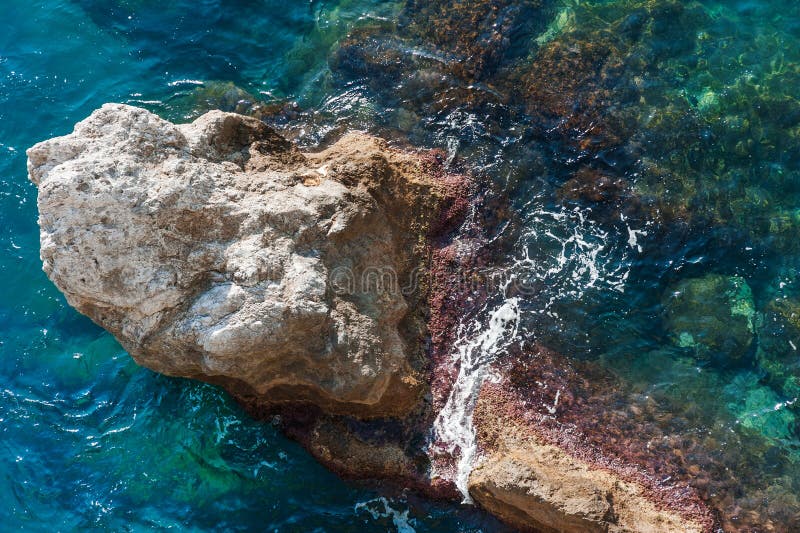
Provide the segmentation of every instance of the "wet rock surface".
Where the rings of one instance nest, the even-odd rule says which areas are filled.
[[[470,493],[479,503],[523,530],[551,531],[711,531],[716,521],[703,502],[704,496],[691,479],[704,476],[701,466],[685,464],[697,450],[690,450],[670,428],[668,420],[658,418],[658,408],[651,399],[649,405],[625,387],[611,374],[592,364],[574,365],[562,356],[543,347],[533,347],[526,353],[515,352],[514,362],[500,361],[492,368],[497,378],[483,383],[475,410],[474,419],[482,458],[470,477]]]
[[[498,451],[486,458],[472,473],[470,479],[470,492],[481,505],[520,529],[546,532],[669,531],[702,532],[708,529],[709,524],[684,518],[673,512],[659,510],[636,484],[622,481],[616,476],[575,459],[558,447],[538,442],[533,438],[517,439],[508,435]]]

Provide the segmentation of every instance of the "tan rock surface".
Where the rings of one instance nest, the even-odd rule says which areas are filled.
[[[635,532],[639,533],[674,532],[704,532],[705,528],[670,511],[658,509],[636,484],[623,481],[613,474],[590,466],[582,461],[572,458],[559,448],[531,439],[508,444],[501,450],[487,457],[472,473],[470,479],[470,493],[481,506],[507,522],[522,529],[546,532]]]
[[[504,521],[522,530],[549,533],[608,532],[613,533],[693,533],[710,532],[713,521],[703,508],[694,506],[696,502],[680,498],[672,500],[670,494],[659,493],[629,470],[623,461],[608,469],[596,462],[600,457],[592,453],[580,456],[570,452],[567,443],[573,435],[568,427],[563,428],[568,434],[553,442],[533,418],[525,417],[519,410],[519,399],[498,384],[490,384],[483,387],[476,407],[475,424],[483,454],[469,477],[469,493],[478,504]]]

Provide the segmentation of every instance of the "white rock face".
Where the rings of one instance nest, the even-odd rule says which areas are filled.
[[[213,111],[190,124],[175,125],[139,108],[109,103],[75,126],[74,133],[40,143],[28,150],[30,179],[38,186],[43,269],[73,306],[113,333],[139,363],[160,372],[222,384],[242,400],[270,405],[298,401],[313,403],[330,412],[376,417],[408,411],[419,396],[418,332],[405,297],[391,287],[344,291],[331,283],[331,275],[359,280],[370,269],[391,269],[401,276],[415,266],[416,239],[409,226],[419,226],[412,212],[419,196],[431,192],[412,156],[387,149],[380,141],[362,134],[349,135],[324,152],[304,155],[259,120]]]

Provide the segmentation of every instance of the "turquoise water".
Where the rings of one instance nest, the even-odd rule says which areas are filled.
[[[539,342],[615,384],[606,394],[615,407],[591,420],[609,453],[632,454],[667,479],[674,476],[692,484],[721,515],[726,530],[793,531],[800,529],[800,402],[800,280],[800,5],[793,1],[543,0],[392,2],[357,0],[292,2],[4,0],[0,6],[0,424],[0,527],[37,530],[190,528],[195,530],[366,531],[500,531],[503,526],[467,507],[427,502],[411,494],[344,482],[326,471],[270,425],[253,423],[214,387],[154,375],[134,365],[112,338],[70,308],[40,270],[34,187],[26,179],[24,150],[39,140],[63,134],[105,101],[142,105],[172,120],[186,120],[215,107],[259,115],[310,147],[352,127],[370,130],[399,141],[440,148],[485,179],[510,208],[484,217],[493,232],[493,268],[531,285],[520,305],[521,343]],[[474,313],[479,322],[515,294],[499,291]]]

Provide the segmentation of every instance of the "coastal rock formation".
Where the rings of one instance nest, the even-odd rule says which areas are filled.
[[[520,530],[542,532],[705,532],[714,530],[714,517],[685,479],[666,485],[660,472],[667,471],[679,478],[683,469],[667,451],[681,444],[648,443],[641,418],[627,416],[620,409],[621,405],[632,405],[630,397],[624,400],[620,389],[611,376],[590,365],[577,369],[561,355],[538,345],[529,351],[515,353],[512,360],[492,367],[495,379],[484,381],[476,402],[474,420],[480,457],[469,477],[469,493],[478,504]]]
[[[74,307],[114,334],[138,363],[162,373],[221,384],[241,400],[270,406],[288,402],[310,402],[327,412],[369,417],[405,414],[416,404],[423,389],[421,345],[424,325],[419,318],[416,286],[403,295],[399,287],[419,264],[429,217],[435,214],[440,196],[417,156],[389,149],[379,140],[363,134],[350,134],[323,152],[305,155],[259,120],[216,111],[208,113],[191,124],[174,125],[143,109],[109,103],[78,124],[72,134],[40,143],[28,151],[30,178],[39,188],[41,255],[45,271]]]
[[[457,277],[470,262],[480,263],[446,230],[468,220],[467,181],[445,171],[435,153],[404,153],[366,134],[349,134],[319,153],[303,153],[258,119],[214,110],[190,124],[175,125],[139,108],[109,103],[78,124],[73,133],[38,144],[28,151],[30,179],[38,186],[43,269],[74,307],[114,334],[137,362],[156,371],[223,385],[257,418],[279,413],[280,427],[332,470],[349,477],[391,479],[437,497],[460,498],[450,474],[434,463],[429,452],[430,428],[452,376],[452,362],[447,358],[451,332],[467,295],[457,292]],[[482,458],[469,479],[469,490],[477,503],[515,527],[542,531],[708,531],[708,519],[659,505],[645,486],[564,450],[560,443],[542,440],[525,413],[511,409],[524,404],[481,393],[474,419]],[[536,371],[537,382],[554,383],[558,376]],[[550,373],[560,373],[558,365],[537,358]]]

